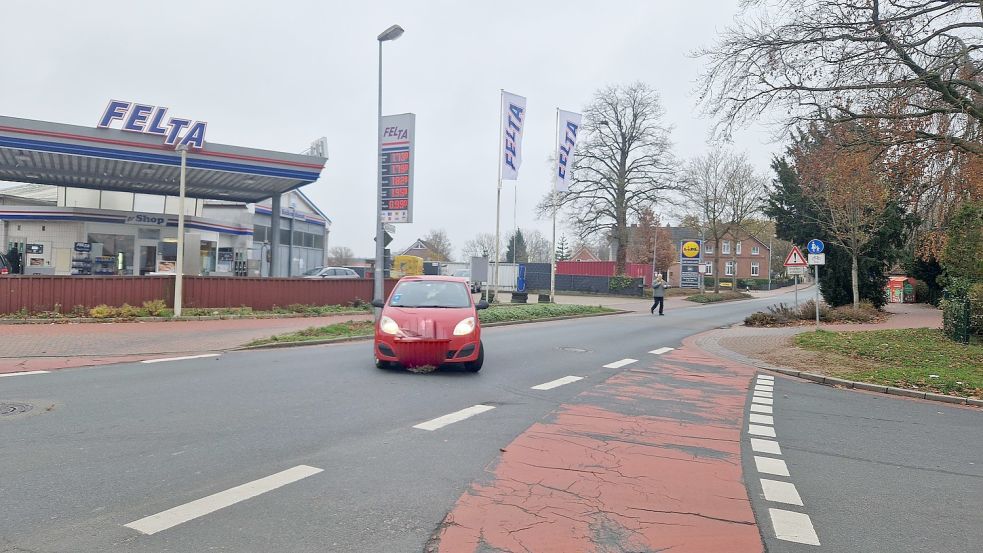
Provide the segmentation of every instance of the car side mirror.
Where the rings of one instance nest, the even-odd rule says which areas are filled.
[[[480,300],[475,306],[477,310],[483,310],[489,308],[489,303],[485,300]]]
[[[378,308],[382,308],[385,306],[385,302],[383,300],[379,299],[374,299],[370,302],[372,306]]]

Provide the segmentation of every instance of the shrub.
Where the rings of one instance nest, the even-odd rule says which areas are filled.
[[[787,321],[780,321],[778,317],[772,313],[757,312],[745,318],[744,323],[747,326],[754,326],[758,327],[765,326],[774,326],[783,323]]]
[[[142,316],[144,312],[139,308],[125,303],[117,309],[115,316],[125,318],[131,318],[135,317]]]
[[[625,290],[633,287],[635,283],[633,278],[625,275],[618,275],[609,278],[609,290],[614,291]]]
[[[794,306],[787,305],[783,303],[779,303],[778,305],[768,307],[768,314],[779,323],[787,323],[801,318],[801,311],[796,309]]]
[[[814,300],[808,300],[800,305],[798,318],[802,320],[815,320],[816,314],[816,304]],[[825,303],[819,303],[819,315],[820,321],[825,322],[836,321],[834,310]]]
[[[856,309],[851,305],[838,307],[832,312],[833,320],[860,323],[866,323],[875,321],[880,317],[880,312],[870,302],[861,302]]]
[[[95,307],[91,308],[88,313],[89,317],[99,319],[111,318],[116,316],[116,309],[104,304],[100,304]]]
[[[145,313],[149,316],[157,317],[162,316],[167,308],[166,301],[158,299],[157,300],[147,301],[143,302],[142,306]]]

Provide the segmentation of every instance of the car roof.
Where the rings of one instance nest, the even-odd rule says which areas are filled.
[[[413,275],[409,276],[401,277],[400,281],[443,281],[465,283],[467,282],[466,278],[440,275]]]

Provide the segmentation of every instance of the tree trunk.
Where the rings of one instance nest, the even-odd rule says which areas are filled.
[[[721,277],[720,266],[720,242],[719,238],[715,238],[714,243],[714,252],[715,252],[713,264],[714,264],[713,270],[714,280],[714,293],[719,295],[719,286]]]
[[[851,254],[852,266],[851,271],[852,287],[853,307],[855,308],[859,307],[859,281],[858,260],[856,254]]]

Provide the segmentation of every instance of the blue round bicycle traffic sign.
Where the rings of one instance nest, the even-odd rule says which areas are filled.
[[[825,247],[823,242],[817,239],[813,239],[808,242],[807,247],[807,251],[812,254],[818,254],[823,252]]]

